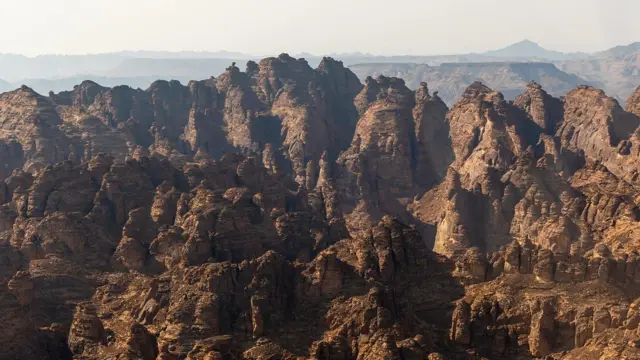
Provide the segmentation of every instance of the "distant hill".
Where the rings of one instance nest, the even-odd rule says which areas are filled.
[[[186,85],[193,78],[177,76],[169,78],[154,76],[122,77],[105,77],[89,75],[80,75],[78,76],[54,79],[25,79],[13,86],[11,86],[9,90],[16,88],[21,85],[25,85],[31,88],[41,94],[46,94],[52,91],[56,93],[58,92],[72,90],[74,86],[84,81],[89,80],[106,87],[113,87],[121,85],[126,85],[134,88],[147,89],[155,80],[177,80]],[[0,89],[3,87],[0,84]]]
[[[530,40],[524,40],[517,43],[513,44],[501,49],[486,52],[481,55],[492,57],[496,57],[510,59],[530,59],[561,60],[586,57],[589,54],[581,53],[565,53],[549,50]]]
[[[614,58],[621,59],[625,57],[634,53],[640,52],[640,42],[635,42],[628,45],[617,46],[607,50],[595,53],[593,56],[595,58]]]
[[[181,51],[177,52],[165,51],[146,51],[143,50],[139,51],[124,51],[113,53],[113,55],[117,55],[125,57],[138,58],[172,59],[209,59],[213,58],[230,59],[255,59],[260,58],[255,56],[238,52],[219,51],[215,52],[203,51]]]
[[[247,60],[258,60],[262,58],[243,53],[222,51],[213,52],[185,51],[176,52],[164,51],[122,51],[112,53],[77,55],[45,55],[30,57],[14,54],[0,54],[0,78],[13,83],[26,79],[45,79],[73,77],[82,74],[97,76],[122,77],[156,75],[168,77],[175,73],[178,66],[183,68],[177,72],[182,76],[189,74],[194,78],[201,78],[203,66],[207,66],[211,69],[207,76],[220,74],[233,60],[243,67]],[[544,55],[554,55],[559,53],[546,50],[530,42],[525,41],[500,50],[483,54],[464,54],[425,56],[415,55],[404,55],[382,56],[360,53],[331,54],[331,56],[342,61],[346,66],[361,63],[420,63],[434,65],[450,62],[524,61],[533,58],[556,60],[558,56],[545,57]],[[320,63],[322,56],[306,53],[296,55],[306,59],[313,68]],[[536,47],[536,51],[522,51],[532,47]],[[194,71],[190,73],[188,67],[193,67]],[[139,70],[144,73],[132,73]],[[209,65],[204,64],[209,61]]]
[[[50,78],[75,76],[81,74],[88,74],[99,75],[113,68],[123,61],[123,57],[119,55],[108,54],[90,55],[45,55],[34,57],[29,57],[21,55],[9,54],[0,54],[0,78],[13,83],[26,78]]]
[[[47,79],[72,77],[84,74],[95,76],[111,76],[115,77],[156,75],[169,76],[179,69],[178,73],[183,74],[189,73],[188,68],[193,68],[192,76],[202,77],[203,71],[206,67],[210,68],[206,77],[219,74],[234,61],[244,65],[248,58],[214,58],[206,57],[204,53],[124,52],[122,53],[66,56],[60,55],[47,55],[32,57],[10,54],[0,54],[0,78],[10,82],[19,82],[23,79]]]
[[[627,99],[640,84],[640,50],[634,51],[628,48],[623,51],[613,51],[617,55],[595,58],[591,58],[584,60],[572,60],[560,62],[556,65],[565,72],[573,73],[592,82],[599,83],[609,96],[615,97],[623,104]]]
[[[590,83],[577,76],[562,71],[552,64],[539,62],[523,63],[511,63],[488,62],[486,63],[446,63],[439,66],[430,66],[422,64],[361,64],[349,67],[362,81],[368,76],[376,77],[380,75],[400,77],[404,79],[408,87],[414,89],[418,87],[421,82],[427,82],[431,91],[438,91],[440,96],[447,104],[452,105],[460,96],[469,85],[478,80],[490,87],[503,93],[506,99],[513,99],[525,90],[528,82],[534,81],[540,84],[550,93],[557,96],[563,95],[578,85]]]
[[[198,80],[208,78],[212,76],[217,76],[222,73],[234,62],[243,69],[247,61],[246,59],[164,59],[142,58],[132,58],[123,60],[120,64],[106,72],[104,75],[110,77],[122,77],[157,76],[166,78],[185,77]]]
[[[410,89],[416,89],[422,81],[428,82],[431,91],[438,91],[443,100],[450,105],[454,103],[468,85],[478,80],[503,93],[507,99],[512,99],[524,90],[528,82],[535,81],[542,85],[553,95],[559,96],[581,84],[590,84],[602,87],[614,96],[627,93],[631,87],[640,84],[640,78],[632,77],[623,86],[622,90],[605,86],[601,78],[592,74],[593,70],[587,67],[590,76],[583,78],[561,70],[553,64],[538,62],[481,62],[477,63],[446,63],[435,66],[413,63],[368,63],[348,66],[362,81],[368,76],[376,77],[380,75],[401,77]],[[122,85],[145,89],[154,81],[162,79],[169,80],[177,80],[184,84],[191,80],[200,80],[221,74],[234,60],[228,59],[129,59],[109,72],[107,76],[83,75],[46,79],[25,79],[12,85],[5,82],[5,92],[24,84],[43,94],[53,91],[58,92],[73,89],[73,86],[85,80],[90,80],[105,86],[111,87]],[[586,67],[582,62],[565,62],[559,65],[579,67]],[[243,60],[236,60],[241,68],[247,62]]]
[[[381,56],[357,52],[330,55],[347,66],[352,67],[360,74],[374,74],[379,73],[402,76],[414,88],[423,80],[439,83],[443,97],[459,94],[459,88],[468,85],[472,80],[483,79],[491,86],[507,92],[512,88],[519,89],[530,80],[536,79],[536,74],[529,74],[523,69],[534,69],[547,79],[541,82],[548,90],[557,95],[562,91],[564,84],[571,84],[576,81],[588,82],[601,87],[609,94],[621,100],[625,100],[640,83],[640,42],[615,47],[608,50],[592,54],[580,53],[565,53],[546,49],[533,41],[525,40],[499,49],[482,53],[425,56],[415,55],[403,55]],[[113,53],[78,55],[46,55],[31,57],[13,54],[0,54],[0,78],[6,82],[0,85],[0,90],[26,84],[41,92],[69,90],[77,83],[87,79],[111,86],[118,82],[135,87],[145,87],[153,81],[159,79],[175,79],[182,82],[218,76],[234,61],[243,70],[247,61],[261,59],[245,53],[222,51],[211,52],[205,51],[123,51]],[[311,67],[317,67],[323,57],[305,52],[295,56],[305,58]],[[554,64],[558,69],[527,66],[519,68],[512,64],[519,63],[531,64],[536,62]],[[449,84],[442,80],[443,76],[453,76]],[[467,65],[453,66],[453,64],[482,64],[471,67]],[[569,73],[575,75],[579,80],[568,77]],[[462,85],[456,85],[455,81],[461,81]],[[559,69],[565,74],[555,73]],[[556,84],[550,86],[545,81]],[[494,74],[490,71],[501,71]],[[450,64],[440,68],[444,64]]]

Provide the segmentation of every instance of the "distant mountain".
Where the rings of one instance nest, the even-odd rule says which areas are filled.
[[[450,75],[459,81],[463,81],[462,85],[450,84],[450,96],[459,93],[458,87],[469,85],[468,78],[500,78],[502,73],[490,74],[483,72],[497,70],[514,75],[513,79],[499,80],[503,83],[518,84],[513,89],[519,89],[531,79],[514,73],[514,65],[505,68],[505,64],[542,62],[555,64],[560,70],[593,84],[602,84],[607,93],[624,100],[640,82],[640,42],[614,48],[594,54],[576,53],[565,53],[546,49],[533,41],[524,40],[501,49],[480,53],[429,56],[407,55],[380,56],[359,52],[335,54],[331,57],[343,62],[344,66],[355,67],[357,72],[370,73],[399,74],[414,88],[436,67],[446,63],[451,68],[453,63],[479,63],[484,65],[470,67],[466,64],[459,67]],[[214,52],[202,51],[122,51],[113,53],[78,55],[45,55],[33,57],[11,54],[0,54],[0,78],[14,85],[26,84],[41,92],[69,90],[80,80],[89,79],[109,86],[116,85],[118,81],[133,87],[146,87],[155,79],[175,79],[184,82],[191,79],[203,79],[219,75],[234,62],[243,70],[248,60],[260,60],[252,55],[238,52],[218,51]],[[295,56],[305,58],[311,67],[318,67],[323,57],[308,53],[300,53]],[[486,83],[502,90],[508,90],[509,86],[495,85],[491,79]],[[554,94],[555,86],[550,87],[542,81],[543,85]],[[3,83],[0,88],[6,90],[7,84]],[[556,73],[549,78],[556,79]],[[443,95],[448,91],[442,90]]]
[[[200,70],[207,61],[211,64],[225,64],[223,65],[214,65],[207,77],[219,74],[235,60],[243,64],[252,57],[246,54],[223,52],[181,52],[177,53],[171,52],[162,52],[141,51],[100,54],[78,55],[45,55],[33,57],[11,54],[0,54],[0,78],[13,82],[18,82],[22,79],[45,79],[73,77],[82,74],[87,74],[95,76],[148,76],[153,69],[172,69],[183,66],[193,66]],[[133,74],[126,74],[117,73],[128,67],[131,69],[136,68],[144,70],[144,74],[139,73]],[[144,64],[152,66],[147,69],[143,68]],[[171,74],[157,73],[164,76],[170,76]]]
[[[169,59],[209,59],[213,58],[234,59],[256,59],[260,57],[238,52],[218,51],[214,52],[204,51],[181,51],[177,52],[165,51],[143,51],[124,51],[113,53],[113,54],[125,57],[140,58]]]
[[[540,84],[550,93],[558,97],[580,85],[590,83],[574,75],[562,71],[551,63],[533,62],[528,63],[498,62],[488,62],[486,63],[446,63],[439,66],[430,66],[423,64],[361,64],[349,67],[362,81],[368,76],[377,77],[378,75],[393,76],[404,79],[409,88],[416,89],[421,82],[427,82],[431,90],[438,91],[440,96],[447,104],[452,105],[462,94],[468,86],[478,80],[490,87],[503,93],[506,99],[510,100],[526,90],[528,82],[534,81]]]
[[[640,52],[640,42],[636,42],[628,45],[617,46],[607,50],[595,53],[593,56],[595,58],[615,58],[620,59],[625,57],[634,53]]]
[[[566,72],[572,73],[590,81],[602,84],[602,87],[608,95],[616,98],[623,104],[627,99],[640,84],[640,51],[631,52],[631,49],[626,49],[624,54],[623,51],[615,51],[616,55],[590,58],[585,60],[572,60],[560,62],[557,64],[559,68]]]
[[[51,78],[75,76],[79,74],[88,74],[99,75],[113,68],[123,61],[123,56],[112,54],[84,55],[45,55],[33,57],[11,54],[0,54],[0,78],[10,82],[19,82],[19,80],[27,78]]]
[[[565,53],[546,49],[534,42],[529,40],[524,40],[517,43],[513,44],[501,49],[486,52],[481,55],[492,57],[496,57],[510,59],[534,59],[557,60],[561,60],[578,58],[582,58],[589,55],[585,53]]]
[[[246,59],[220,59],[216,58],[208,59],[165,59],[143,58],[129,58],[124,60],[114,68],[104,73],[104,76],[113,77],[125,77],[154,76],[164,78],[186,77],[192,79],[203,79],[222,74],[232,63],[236,62],[239,67],[244,68],[247,61]]]
[[[89,75],[79,75],[71,77],[51,79],[25,79],[21,81],[14,86],[8,85],[11,87],[7,91],[16,88],[21,85],[25,85],[31,88],[41,94],[46,94],[50,92],[59,92],[72,90],[74,86],[84,81],[89,80],[106,87],[115,87],[121,85],[126,85],[132,88],[148,89],[151,84],[155,81],[164,79],[169,80],[176,80],[186,85],[192,78],[190,77],[178,76],[167,78],[163,78],[156,76],[119,77],[109,77]],[[0,92],[2,92],[2,85],[0,85]]]

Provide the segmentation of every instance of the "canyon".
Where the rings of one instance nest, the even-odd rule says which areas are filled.
[[[535,82],[527,83],[523,92],[509,97],[476,80],[461,92],[451,107],[424,81],[410,87],[400,77],[366,76],[362,82],[343,62],[325,56],[314,69],[306,60],[283,54],[238,66],[233,61],[221,75],[198,82],[156,81],[146,90],[84,81],[68,91],[43,95],[26,86],[0,94],[0,318],[0,359],[139,359],[143,360],[298,359],[340,360],[547,359],[640,359],[640,152],[640,88],[623,104],[596,87],[572,83],[560,99]]]

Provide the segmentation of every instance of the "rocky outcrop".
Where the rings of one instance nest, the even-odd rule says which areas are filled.
[[[6,172],[1,178],[9,177],[11,169],[20,168],[33,174],[48,165],[64,160],[85,161],[102,152],[121,160],[143,154],[159,154],[178,164],[183,164],[198,154],[206,154],[216,158],[229,151],[262,152],[268,144],[273,144],[291,164],[287,166],[303,182],[307,161],[317,162],[325,150],[333,160],[352,138],[357,116],[352,100],[362,87],[355,75],[338,61],[326,57],[317,69],[311,69],[304,59],[294,59],[285,53],[278,57],[265,59],[258,64],[251,62],[245,73],[233,64],[218,78],[191,82],[185,86],[176,81],[156,81],[146,91],[125,86],[106,88],[88,80],[69,91],[45,97],[26,87],[4,94],[0,101],[4,133],[0,146],[6,149]]]
[[[446,306],[449,300],[460,294],[452,288],[437,296],[409,292],[406,284],[430,281],[444,285],[448,280],[438,274],[447,269],[446,263],[425,248],[418,233],[413,229],[387,216],[375,229],[370,237],[346,239],[324,250],[309,263],[293,263],[271,250],[254,259],[240,263],[220,262],[172,269],[159,276],[117,273],[109,275],[97,289],[90,303],[81,303],[74,317],[69,343],[75,353],[88,358],[100,358],[109,354],[120,354],[142,359],[183,357],[199,359],[209,356],[240,356],[241,350],[234,344],[241,343],[249,344],[242,353],[244,358],[285,357],[307,352],[317,359],[329,356],[368,358],[424,358],[434,351],[433,340],[413,331],[413,326],[399,331],[405,321],[421,326],[431,326],[416,320],[418,309],[407,308],[407,303],[414,303],[420,307]],[[270,339],[289,338],[291,343],[274,343]]]
[[[599,244],[593,249],[585,252],[577,246],[572,247],[572,253],[553,252],[540,246],[527,242],[523,244],[516,241],[496,252],[484,255],[476,249],[472,248],[457,261],[458,272],[455,274],[469,283],[478,283],[497,278],[504,274],[533,274],[539,283],[575,283],[597,280],[601,282],[622,286],[628,285],[633,286],[640,281],[637,270],[637,254],[613,254],[605,244]]]
[[[401,79],[382,77],[376,79],[368,78],[365,87],[356,97],[354,102],[360,116],[351,145],[337,160],[337,186],[341,193],[343,211],[347,216],[348,225],[351,231],[358,232],[372,225],[385,214],[394,214],[409,223],[410,217],[403,209],[408,199],[422,192],[427,188],[442,180],[453,157],[447,135],[448,125],[445,119],[446,105],[435,95],[431,97],[425,83],[415,94],[407,88]]]
[[[78,306],[74,318],[71,328],[69,338],[69,347],[74,354],[82,354],[86,352],[88,354],[100,352],[99,347],[107,345],[107,338],[103,324],[97,315],[97,310],[94,304],[90,303],[83,303]]]
[[[540,283],[538,278],[531,275],[515,274],[501,275],[498,279],[466,287],[466,297],[459,302],[453,314],[450,335],[452,341],[461,348],[472,348],[471,352],[480,356],[512,358],[519,354],[534,357],[557,356],[562,353],[566,354],[569,350],[587,347],[591,339],[612,331],[626,331],[624,325],[629,312],[634,307],[629,305],[629,298],[621,291],[609,285],[595,282],[560,286],[548,283]],[[540,284],[537,290],[532,289],[532,282]]]
[[[454,167],[463,175],[463,185],[468,186],[473,186],[479,176],[490,167],[504,172],[512,164],[515,157],[523,155],[528,146],[537,142],[537,129],[524,116],[521,110],[505,101],[500,93],[496,92],[477,81],[467,89],[462,97],[452,108],[447,117],[451,130],[451,138],[455,159]]]
[[[413,110],[413,116],[415,124],[415,134],[416,138],[415,151],[415,160],[416,164],[415,175],[415,181],[424,187],[428,187],[438,183],[445,177],[447,169],[454,159],[449,136],[449,125],[446,121],[446,115],[448,109],[444,102],[438,97],[437,92],[432,95],[429,94],[429,90],[426,83],[421,83],[419,88],[416,90],[415,101],[415,106]]]
[[[378,179],[377,187],[394,195],[399,195],[410,190],[414,183],[413,149],[415,136],[412,115],[415,100],[413,94],[400,79],[380,77],[376,80],[369,79],[365,87],[355,100],[356,106],[361,114],[351,146],[341,157],[338,163],[344,163],[348,171],[362,178],[363,185],[373,184],[373,179]],[[360,165],[365,162],[364,166]]]
[[[531,355],[538,357],[545,356],[550,354],[555,344],[555,308],[555,304],[553,303],[553,299],[544,299],[546,300],[536,302],[533,306],[532,313],[534,314],[531,321],[531,330],[529,336],[529,344]]]
[[[530,115],[533,121],[546,133],[551,135],[555,133],[556,128],[563,118],[563,106],[562,101],[549,95],[539,84],[532,82],[527,85],[527,90],[521,95],[514,100],[514,105],[520,108]]]
[[[638,169],[633,165],[636,154],[630,150],[636,148],[631,144],[638,144],[634,133],[640,122],[636,115],[624,111],[615,99],[606,96],[603,91],[587,86],[582,86],[566,95],[564,99],[564,119],[556,134],[563,148],[571,152],[581,154],[588,159],[600,162],[620,178],[633,183]]]
[[[3,147],[10,151],[10,154],[2,155],[7,158],[5,171],[20,168],[32,174],[42,169],[47,165],[66,160],[75,149],[72,143],[64,134],[59,127],[63,122],[53,103],[47,98],[38,94],[28,87],[23,86],[15,91],[4,93],[0,97],[0,107],[2,111],[2,128],[9,130],[3,134]],[[16,156],[9,160],[8,155]]]

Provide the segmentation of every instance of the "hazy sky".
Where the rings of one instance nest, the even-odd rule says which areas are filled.
[[[78,54],[127,50],[228,50],[260,55],[307,52],[318,54],[361,51],[377,54],[418,54],[423,55],[460,53],[493,49],[527,38],[553,50],[566,51],[597,51],[616,45],[640,41],[640,0],[318,0],[57,0],[0,0],[0,52],[33,55],[47,53]]]

